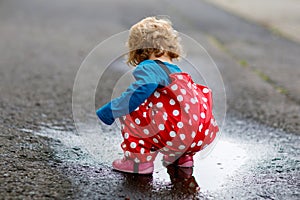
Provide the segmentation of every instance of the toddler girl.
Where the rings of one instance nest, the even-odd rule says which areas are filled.
[[[203,149],[214,140],[218,131],[218,127],[212,114],[212,99],[211,90],[205,86],[199,85],[194,83],[189,74],[182,72],[178,66],[172,63],[173,59],[178,59],[181,52],[181,47],[177,32],[173,29],[170,21],[153,17],[148,17],[135,24],[130,30],[128,42],[129,51],[128,58],[128,63],[136,67],[132,74],[136,79],[120,97],[114,99],[96,111],[99,118],[106,124],[111,125],[118,117],[121,123],[121,129],[124,140],[121,145],[124,152],[124,158],[113,161],[113,169],[123,172],[145,174],[151,174],[154,169],[153,162],[158,152],[164,153],[163,160],[165,164],[173,164],[179,167],[193,167],[193,155],[197,152]]]

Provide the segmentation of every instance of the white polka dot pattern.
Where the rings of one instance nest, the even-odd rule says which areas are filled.
[[[196,132],[194,130],[191,135],[192,138],[195,138],[196,134]]]
[[[174,144],[170,141],[168,141],[165,143],[169,146],[172,146]]]
[[[181,145],[177,148],[181,150],[182,150],[186,148],[184,145]]]
[[[165,112],[164,111],[163,118],[165,121],[168,119],[168,114]]]
[[[177,99],[179,102],[183,101],[183,96],[182,95],[178,95],[177,98]]]
[[[130,145],[131,148],[136,148],[137,144],[135,142],[131,142]]]
[[[174,116],[178,116],[179,115],[179,111],[177,110],[173,110],[173,114]]]
[[[137,118],[136,117],[135,122],[138,126],[140,124],[140,120]]]
[[[209,129],[206,129],[205,131],[205,135],[206,137],[209,133]]]
[[[190,153],[196,152],[202,149],[214,140],[218,132],[218,128],[211,112],[212,107],[211,100],[211,90],[207,87],[195,84],[187,74],[184,73],[180,74],[171,74],[170,77],[173,82],[169,85],[163,88],[159,88],[132,113],[120,118],[122,131],[124,139],[122,146],[126,157],[130,157],[135,163],[152,161],[156,155],[160,150],[173,157],[182,155],[183,152]],[[152,145],[156,149],[149,149]],[[139,139],[139,133],[141,136]],[[209,117],[212,119],[207,119]]]
[[[175,84],[171,86],[171,89],[175,91],[175,90],[179,89],[178,88],[177,84]]]
[[[200,140],[197,144],[197,146],[201,146],[203,142],[203,141]]]
[[[159,141],[155,138],[153,138],[153,142],[155,143],[159,143]]]
[[[193,113],[193,118],[196,122],[198,120],[198,116],[194,114]]]
[[[160,131],[165,130],[165,128],[164,124],[160,124],[159,126],[159,130],[162,130]]]
[[[183,127],[183,123],[182,122],[178,122],[177,125],[178,128],[182,128]]]
[[[205,88],[201,91],[204,91],[202,92],[206,94],[210,91],[209,90],[208,88]]]
[[[127,139],[129,138],[129,133],[125,132],[127,133],[124,133],[124,138]]]
[[[175,105],[175,101],[172,99],[169,101],[170,105]]]
[[[192,104],[196,104],[196,100],[193,98],[191,98],[190,101]]]
[[[150,154],[149,156],[147,156],[146,160],[149,161],[153,158],[152,157]]]
[[[130,156],[130,152],[129,151],[125,151],[125,156],[128,157]]]
[[[147,113],[145,112],[143,112],[143,117],[146,118],[147,117]]]
[[[201,123],[198,129],[200,133],[202,131],[203,125],[202,123]]]
[[[206,116],[204,112],[200,112],[202,113],[200,115],[202,119],[205,119],[205,115]]]
[[[181,93],[184,95],[186,95],[186,90],[184,89],[180,89]]]
[[[155,105],[159,108],[162,108],[163,107],[163,103],[161,102],[160,102]]]
[[[194,141],[191,145],[191,148],[193,148],[197,145],[196,144]]]
[[[184,140],[186,136],[184,135],[186,134],[180,134],[181,141],[182,140]]]
[[[186,103],[185,106],[184,110],[185,110],[186,113],[189,113],[190,105]]]
[[[157,99],[158,98],[160,97],[160,93],[156,91],[155,90],[154,95]]]
[[[147,136],[149,134],[149,130],[148,129],[144,129],[143,131]]]
[[[172,131],[169,133],[170,137],[174,137],[172,138],[176,137],[176,132],[174,131]]]
[[[163,147],[164,152],[165,151],[169,151],[169,149],[167,147]]]
[[[144,140],[139,140],[139,144],[144,145],[145,144]]]

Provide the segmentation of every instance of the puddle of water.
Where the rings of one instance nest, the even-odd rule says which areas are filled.
[[[243,146],[221,139],[217,144],[211,153],[205,158],[201,158],[200,154],[196,154],[194,157],[194,162],[193,175],[196,181],[200,185],[201,191],[205,190],[210,191],[214,191],[220,188],[224,184],[226,183],[226,178],[233,175],[235,171],[239,169],[247,160],[249,158]],[[156,174],[154,172],[154,178],[163,181],[170,182],[170,177],[162,165],[161,161],[162,157],[161,155],[155,162],[155,167],[159,169]]]
[[[61,159],[65,161],[75,161],[79,164],[88,165],[94,165],[105,164],[109,165],[113,162],[113,158],[118,158],[124,154],[120,151],[120,146],[122,139],[121,137],[112,137],[112,133],[106,132],[101,132],[93,130],[86,130],[83,135],[78,135],[74,133],[76,132],[65,131],[59,128],[52,129],[50,125],[42,125],[37,133],[33,131],[28,129],[21,129],[21,131],[28,133],[33,133],[40,136],[47,137],[53,139],[57,142],[54,147],[57,154],[56,156]]]
[[[85,134],[77,135],[71,132],[61,130],[57,128],[54,129],[48,128],[52,126],[47,125],[41,127],[40,131],[34,134],[51,138],[60,142],[54,148],[56,149],[58,158],[65,161],[77,162],[78,164],[98,166],[102,164],[110,166],[114,159],[121,158],[123,154],[120,146],[122,139],[118,133],[120,132],[111,130],[107,131],[86,130]],[[211,153],[205,158],[200,157],[203,154],[196,154],[194,157],[194,166],[192,175],[202,191],[213,191],[219,189],[222,185],[226,183],[226,178],[233,175],[235,171],[244,164],[249,157],[246,152],[245,147],[238,143],[221,138]],[[162,164],[162,154],[159,153],[155,161],[155,171],[153,174],[153,180],[157,183],[167,184],[171,182],[170,173],[167,173],[167,169]],[[32,130],[22,129],[23,132],[31,133]]]
[[[202,159],[203,154],[196,154],[194,168],[187,169],[170,167],[166,168],[162,166],[162,157],[160,153],[155,162],[155,171],[152,176],[140,176],[129,174],[112,172],[111,162],[115,159],[124,157],[120,146],[121,140],[120,131],[117,125],[113,126],[104,126],[99,130],[87,130],[79,134],[56,126],[52,128],[51,124],[42,124],[38,132],[27,129],[20,129],[26,133],[35,134],[54,139],[53,148],[56,152],[56,156],[68,166],[70,171],[75,170],[70,176],[75,183],[85,180],[89,184],[79,185],[83,188],[82,195],[87,195],[87,191],[91,191],[91,197],[95,197],[94,191],[100,191],[104,196],[110,193],[113,199],[118,192],[122,197],[136,195],[137,200],[148,196],[170,197],[185,199],[193,199],[182,195],[191,194],[198,197],[224,199],[238,198],[242,196],[257,198],[258,193],[260,197],[271,196],[275,199],[291,199],[281,197],[287,195],[293,196],[297,190],[299,169],[299,147],[300,137],[260,125],[250,121],[236,120],[235,118],[227,121],[223,134],[213,150],[206,158]],[[99,183],[104,183],[109,188],[99,189]],[[266,195],[266,188],[271,191]],[[284,186],[285,193],[280,192]],[[112,185],[115,190],[111,190]]]

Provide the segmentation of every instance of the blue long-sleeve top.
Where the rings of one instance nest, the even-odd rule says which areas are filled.
[[[139,64],[133,72],[133,76],[135,77],[136,81],[129,86],[125,92],[124,92],[118,97],[112,100],[100,108],[96,112],[97,116],[106,124],[110,125],[114,122],[116,118],[129,114],[142,104],[158,87],[165,86],[170,84],[170,80],[168,75],[155,61],[151,60],[145,60]],[[181,72],[181,69],[176,65],[166,62],[164,63],[172,74],[173,73]]]

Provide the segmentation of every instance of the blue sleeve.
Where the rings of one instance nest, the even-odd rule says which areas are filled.
[[[96,112],[98,116],[104,123],[109,125],[113,123],[116,118],[126,115],[134,110],[141,104],[156,90],[159,85],[163,84],[165,85],[168,81],[168,77],[166,73],[159,67],[155,64],[150,64],[146,65],[140,65],[134,70],[133,75],[135,77],[136,81],[129,86],[126,91],[121,94],[121,96],[114,99],[100,108]]]

